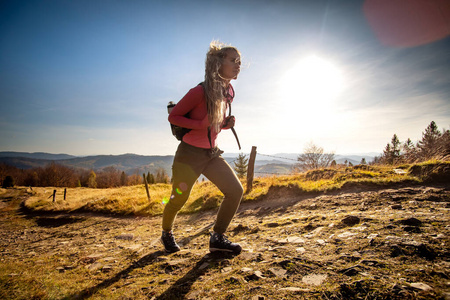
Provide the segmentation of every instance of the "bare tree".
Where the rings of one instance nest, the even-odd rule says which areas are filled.
[[[0,186],[2,185],[7,176],[11,176],[13,179],[16,185],[22,185],[22,175],[23,171],[18,169],[18,168],[2,163],[1,165],[0,163]]]
[[[136,185],[143,184],[143,177],[138,174],[133,174],[129,176],[128,177],[128,185],[132,185],[130,186]]]
[[[38,171],[39,184],[42,186],[67,187],[76,187],[77,178],[75,172],[72,168],[62,165],[53,162],[45,167],[43,168],[39,168]]]
[[[120,178],[121,174],[119,170],[112,166],[104,167],[101,171],[97,173],[96,182],[97,180],[97,187],[100,188],[105,188],[116,187],[120,186]]]
[[[305,171],[314,169],[325,168],[330,166],[334,159],[334,153],[324,153],[324,149],[318,146],[311,142],[304,148],[304,153],[299,155],[297,159],[299,163],[296,164],[296,169],[300,171]]]

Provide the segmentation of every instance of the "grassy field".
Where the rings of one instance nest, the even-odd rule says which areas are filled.
[[[171,193],[171,184],[155,184],[148,187],[152,199],[148,201],[144,185],[104,189],[76,188],[67,188],[66,200],[64,200],[64,188],[38,187],[27,190],[32,195],[25,203],[25,208],[38,212],[90,212],[109,213],[125,215],[160,215]],[[428,180],[437,169],[449,168],[450,162],[433,161],[417,165],[409,165],[393,167],[381,166],[358,166],[345,168],[316,170],[305,173],[287,176],[258,178],[254,180],[252,191],[244,195],[243,202],[261,199],[266,195],[271,188],[284,187],[289,187],[295,190],[299,194],[303,193],[326,192],[365,185],[382,186],[388,184],[405,182],[418,183]],[[206,209],[217,208],[223,195],[211,182],[200,182],[195,185],[188,201],[180,213],[193,213]],[[54,202],[52,195],[56,189],[56,197]]]
[[[0,189],[0,233],[3,237],[0,241],[0,299],[262,299],[444,299],[448,296],[449,218],[448,212],[450,200],[448,162],[429,162],[424,164],[392,167],[359,166],[350,168],[319,170],[297,175],[256,179],[252,193],[247,194],[228,231],[231,239],[240,243],[244,250],[238,257],[214,256],[208,252],[208,232],[215,219],[216,208],[222,196],[210,182],[198,183],[173,230],[183,250],[173,255],[166,255],[158,241],[161,231],[161,214],[164,199],[170,196],[170,185],[151,185],[152,200],[149,204],[143,185],[113,189],[67,189],[67,200],[63,200],[64,189],[57,189],[56,202],[52,200],[53,188],[28,188]],[[104,212],[100,214],[87,214],[83,212]],[[27,210],[20,209],[25,202]]]

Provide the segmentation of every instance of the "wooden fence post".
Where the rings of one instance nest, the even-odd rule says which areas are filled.
[[[249,160],[248,164],[247,177],[247,186],[246,193],[249,193],[252,189],[254,174],[254,168],[256,156],[256,146],[252,146],[252,150],[251,151]]]
[[[64,200],[66,200],[67,189],[65,187],[64,192]]]
[[[152,200],[151,199],[149,191],[148,182],[146,178],[145,172],[144,174],[143,172],[143,177],[146,190],[148,201]]]
[[[53,193],[53,202],[55,202],[56,194],[56,190],[54,190]]]

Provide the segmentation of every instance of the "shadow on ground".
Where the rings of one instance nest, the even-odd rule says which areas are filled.
[[[164,292],[155,299],[159,300],[166,299],[182,299],[191,289],[192,285],[196,282],[198,278],[205,274],[209,268],[213,267],[220,263],[225,259],[229,259],[235,257],[235,254],[227,253],[215,252],[213,253],[208,253],[199,260],[183,277],[179,279]],[[166,251],[156,251],[146,255],[112,277],[92,287],[87,288],[81,291],[63,298],[64,299],[86,299],[101,290],[107,288],[122,279],[127,277],[133,270],[145,267],[157,261],[159,257],[167,255]],[[181,240],[182,244],[185,245],[189,244],[192,240],[207,232],[213,225],[209,224],[192,235]]]
[[[126,277],[129,273],[138,268],[142,268],[156,261],[158,257],[165,255],[165,252],[161,251],[156,251],[145,256],[135,262],[127,268],[121,271],[114,276],[92,287],[87,288],[79,292],[63,298],[64,299],[86,299],[88,298],[100,290],[104,289],[119,281],[121,279]]]

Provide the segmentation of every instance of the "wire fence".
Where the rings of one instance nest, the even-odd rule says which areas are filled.
[[[283,157],[270,155],[267,154],[257,153],[257,155],[265,156],[268,157],[281,159],[286,160],[293,161],[297,162],[298,160],[296,159]]]
[[[293,173],[292,170],[292,165],[289,172],[283,172],[265,171],[257,170],[259,171],[254,171],[255,174],[270,175],[278,175],[276,176],[285,175],[290,175]],[[296,159],[285,157],[272,155],[266,154],[261,153],[257,152],[257,155],[267,157],[293,162],[298,162],[298,160]],[[238,158],[237,158],[232,161],[228,162],[231,164],[229,165],[234,165],[235,162],[238,162]],[[248,156],[248,154],[244,154],[247,156]]]
[[[289,172],[291,173],[286,173],[270,172],[262,172],[256,171],[253,173],[258,174],[274,175],[280,176],[281,175],[290,175],[293,173]]]
[[[283,175],[288,175],[292,174],[292,165],[289,172],[279,172],[261,171],[261,170],[253,172],[256,174],[269,175],[274,175],[278,176]],[[297,162],[297,160],[292,158],[278,156],[260,153],[257,153],[257,155],[266,157],[284,160],[290,161]]]

